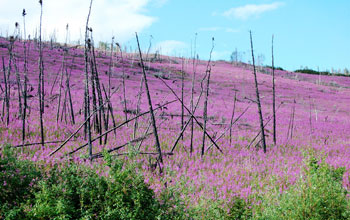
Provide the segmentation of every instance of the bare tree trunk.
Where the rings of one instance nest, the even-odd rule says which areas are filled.
[[[94,76],[96,88],[97,89],[98,101],[99,105],[102,105],[103,103],[103,99],[100,82],[99,80],[99,76],[98,72],[96,59],[94,46],[92,46],[93,60],[94,69],[95,77]],[[102,131],[102,118],[103,120],[105,129],[106,131],[108,127],[106,118],[105,109],[101,107],[99,116],[100,126],[99,125],[101,133]],[[107,140],[107,135],[105,137]],[[102,144],[102,141],[99,143]],[[102,115],[101,113],[102,111]]]
[[[229,133],[229,145],[231,148],[232,138],[232,129],[233,121],[235,113],[236,104],[237,98],[237,92],[235,92],[234,99],[234,103],[233,107],[232,114],[230,122]]]
[[[123,97],[124,107],[125,121],[129,120],[128,119],[127,108],[126,91],[125,80],[126,76],[125,74],[124,63],[122,49],[120,48],[121,57],[122,65],[122,76],[123,92]],[[127,125],[128,127],[128,124]]]
[[[9,123],[9,104],[10,106],[9,99],[9,93],[8,89],[9,87],[7,82],[6,69],[5,64],[4,57],[2,57],[3,69],[4,78],[5,88],[5,96],[6,112],[6,124],[8,127]]]
[[[273,137],[274,145],[276,145],[276,117],[275,100],[275,77],[274,60],[274,50],[273,46],[274,42],[274,35],[272,35],[272,85],[273,105]]]
[[[291,108],[290,118],[289,121],[287,134],[286,139],[286,144],[288,140],[293,138],[294,121],[295,107],[296,102],[294,98],[294,102],[292,107]]]
[[[72,68],[69,75],[67,69],[66,70],[66,85],[68,92],[69,100],[71,115],[72,124],[74,125],[75,124],[74,111],[73,107],[71,94],[70,87],[70,79]],[[73,59],[73,64],[74,62],[74,57]]]
[[[312,122],[312,111],[311,100],[311,96],[309,96],[309,103],[310,103],[309,107],[310,105],[309,110],[309,118],[310,132],[310,139],[312,134],[313,133]]]
[[[62,67],[60,75],[59,92],[58,103],[57,107],[56,120],[57,125],[58,123],[59,119],[59,115],[61,106],[62,88],[64,86],[62,85],[63,79],[63,74],[65,67],[65,53],[63,56],[62,63]]]
[[[90,39],[88,39],[88,35],[89,27],[88,27],[92,4],[93,0],[90,1],[89,12],[87,18],[85,30],[85,44],[84,48],[85,64],[85,117],[87,121],[87,125],[86,128],[88,137],[89,155],[91,161],[92,159],[92,150],[91,135],[90,118],[88,117],[90,114],[90,102],[89,91],[89,87],[88,80],[89,82],[88,71],[88,53],[89,47],[88,49],[88,44],[90,41]]]
[[[209,60],[207,66],[206,72],[207,78],[206,89],[204,105],[203,114],[203,120],[204,118],[203,126],[203,130],[202,147],[201,156],[204,156],[205,148],[206,127],[207,123],[207,110],[209,91],[209,87],[211,72],[211,58],[212,52],[214,48],[214,36],[212,39],[212,48],[211,48]]]
[[[252,53],[253,71],[255,83],[256,96],[258,108],[259,117],[260,119],[260,126],[262,138],[262,141],[264,153],[266,153],[266,145],[265,136],[263,119],[261,105],[259,92],[258,87],[257,77],[256,70],[255,62],[254,58],[252,34],[250,30],[251,51]]]
[[[161,148],[158,135],[156,124],[156,121],[154,115],[151,98],[148,86],[146,74],[144,64],[143,62],[141,50],[137,33],[136,32],[136,37],[138,46],[141,64],[143,73],[145,86],[148,99],[149,109],[151,116],[153,128],[153,132],[155,137],[156,145],[159,156],[158,157],[159,161],[161,164],[163,163],[162,154]],[[160,172],[162,172],[161,167],[158,168],[160,168]]]
[[[43,98],[44,100],[43,93],[43,70],[43,63],[42,44],[42,38],[41,34],[42,24],[42,0],[39,0],[39,2],[41,6],[40,23],[39,38],[39,77],[38,88],[39,100],[40,122],[41,140],[42,146],[44,146],[44,130],[43,121],[44,105]]]
[[[92,99],[93,105],[92,103],[93,109],[93,111],[96,111],[97,107],[97,100],[95,84],[95,76],[96,78],[94,71],[93,65],[93,61],[90,57],[90,62],[91,74],[90,78],[92,90]],[[95,116],[93,122],[93,127],[94,127],[96,132],[100,134],[102,133],[102,131],[100,127],[99,120],[99,116]],[[102,140],[103,139],[100,139],[100,144]],[[99,113],[100,115],[100,110]]]
[[[194,114],[194,92],[196,69],[196,48],[197,32],[195,35],[194,46],[193,63],[193,74],[192,79],[191,96],[191,113]],[[191,128],[190,145],[190,154],[192,154],[193,150],[193,140],[194,124],[193,117],[191,120]]]
[[[141,78],[139,90],[137,103],[136,110],[137,114],[141,113],[140,112],[141,99],[142,95],[144,77],[142,74]],[[135,139],[137,135],[138,122],[138,118],[136,118],[134,122],[133,138]]]
[[[184,103],[184,58],[182,58],[182,62],[181,79],[181,99]],[[184,126],[184,108],[185,107],[181,106],[181,130],[183,130]],[[183,134],[181,134],[181,137],[183,141]]]
[[[25,21],[25,17],[26,13],[24,8],[22,14],[23,18],[24,36],[24,41],[23,45],[24,49],[24,89],[23,98],[24,102],[22,118],[22,144],[24,147],[26,133],[25,131],[27,106],[27,84],[28,80],[27,75],[28,70],[27,67],[27,55],[26,36]]]
[[[111,47],[110,58],[109,68],[108,75],[108,96],[110,96],[111,88],[111,82],[112,66],[114,70],[113,54],[114,44],[114,37],[112,37]],[[106,120],[107,126],[109,126],[109,111],[107,111]],[[103,87],[104,89],[104,86]]]
[[[65,88],[64,93],[64,98],[62,110],[61,117],[61,123],[63,119],[63,115],[64,117],[65,122],[67,125],[67,102],[66,104],[67,100],[66,102],[67,98],[67,88]]]
[[[19,111],[19,116],[22,120],[23,118],[23,114],[22,116],[23,112],[22,105],[22,100],[21,98],[23,93],[22,91],[22,87],[20,79],[20,76],[18,68],[16,64],[16,60],[14,60],[14,64],[16,75],[16,79],[18,90],[18,95]]]
[[[292,117],[291,130],[291,140],[293,137],[294,124],[295,110],[296,101],[294,98],[294,101],[292,113]]]

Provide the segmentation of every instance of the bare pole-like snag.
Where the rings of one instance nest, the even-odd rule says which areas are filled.
[[[6,69],[5,64],[4,57],[2,57],[3,69],[4,78],[5,90],[5,101],[4,99],[6,106],[6,124],[8,127],[9,123],[9,104],[10,106],[9,99],[9,93],[8,88],[9,88],[7,84],[8,84],[7,82]]]
[[[62,63],[60,74],[59,91],[58,103],[57,107],[56,120],[57,125],[58,123],[60,110],[61,106],[61,102],[62,92],[63,84],[64,72],[66,72],[66,85],[67,87],[67,83],[68,77],[66,63],[66,56],[68,52],[68,49],[64,48],[63,50],[63,54]],[[68,31],[68,23],[66,26],[66,36],[65,45],[67,45]],[[68,89],[70,94],[70,90],[69,87],[65,88]],[[55,82],[54,83],[55,85]],[[69,86],[69,83],[68,84]],[[74,119],[73,120],[74,122]]]
[[[85,30],[85,41],[84,46],[85,66],[85,118],[87,122],[86,123],[87,126],[86,127],[88,137],[89,155],[91,161],[92,159],[92,151],[91,132],[90,121],[90,117],[88,117],[90,114],[89,85],[88,80],[89,82],[88,69],[88,35],[89,27],[88,27],[92,4],[93,0],[91,0],[90,3],[89,10],[86,23]]]
[[[69,103],[70,109],[71,119],[73,126],[75,123],[74,112],[72,100],[70,88],[70,78],[71,72],[69,75],[67,70],[66,68],[66,86],[68,94]]]
[[[232,131],[233,121],[235,113],[236,104],[237,98],[237,92],[235,92],[234,98],[234,102],[233,107],[232,114],[230,122],[229,133],[229,145],[231,148],[232,138]]]
[[[14,67],[15,71],[15,75],[16,79],[18,95],[18,105],[19,103],[18,114],[19,118],[22,118],[22,99],[21,101],[22,93],[22,88],[20,78],[19,70],[17,66],[17,61],[15,57],[14,50],[14,45],[15,41],[18,37],[18,33],[17,36],[13,38],[14,37],[10,38],[10,44],[8,48],[10,58],[9,63],[9,72],[11,69],[11,63],[13,62]],[[16,30],[17,30],[19,26],[17,22],[15,24]],[[8,81],[9,79],[9,74],[8,76]],[[18,32],[19,34],[19,29]],[[9,73],[10,75],[10,72]]]
[[[274,60],[274,35],[272,35],[272,93],[273,99],[272,97],[273,111],[273,140],[275,146],[276,144],[276,120],[275,97],[275,77]]]
[[[74,111],[73,106],[71,93],[70,88],[70,78],[73,67],[71,67],[70,72],[70,74],[68,74],[67,67],[66,68],[66,85],[68,92],[69,100],[71,115],[72,124],[74,125],[75,123]],[[67,25],[67,36],[68,34],[68,23]],[[73,56],[72,65],[74,62],[74,58]],[[68,54],[68,51],[67,52]]]
[[[95,49],[93,45],[92,48],[92,52],[94,71],[95,77],[94,77],[97,93],[98,97],[98,101],[99,105],[102,105],[103,101],[102,91],[101,88],[98,71],[97,66],[96,58],[95,53]],[[100,109],[99,119],[100,125],[99,125],[101,133],[102,131],[102,119],[103,119],[105,130],[109,129],[108,128],[105,111],[104,107]],[[105,137],[107,140],[107,135]],[[101,143],[102,145],[102,140]]]
[[[181,78],[181,99],[184,103],[184,59],[182,56],[182,61]],[[184,108],[185,107],[181,106],[181,130],[183,130],[184,126]],[[183,141],[183,134],[181,134],[181,137]]]
[[[197,32],[195,35],[194,46],[193,63],[192,62],[193,68],[192,84],[191,89],[191,111],[193,115],[194,113],[194,88],[195,84],[196,66],[196,48]],[[190,152],[192,155],[193,149],[193,138],[194,126],[193,117],[191,120],[191,128],[190,145]]]
[[[212,39],[212,46],[206,70],[207,80],[206,85],[206,89],[204,105],[203,112],[203,120],[204,118],[203,125],[203,132],[202,143],[201,156],[204,156],[205,148],[206,127],[207,123],[207,109],[209,93],[209,87],[211,72],[211,58],[214,47],[214,36]]]
[[[143,84],[144,78],[142,74],[141,78],[139,90],[137,104],[136,108],[136,112],[138,115],[140,111],[141,99],[143,87]],[[138,119],[135,119],[134,124],[133,134],[133,138],[135,139],[137,135],[138,121]]]
[[[163,164],[162,153],[158,135],[156,124],[156,122],[153,110],[151,98],[148,85],[145,69],[144,62],[143,62],[141,50],[137,33],[136,34],[135,32],[137,41],[139,52],[141,65],[143,74],[144,82],[148,100],[149,108],[150,113],[152,122],[153,130],[154,135],[157,149],[159,156],[158,154],[158,159],[161,164]],[[162,172],[161,167],[158,168],[160,168],[160,172]]]
[[[311,96],[309,96],[309,119],[310,133],[310,143],[311,141],[311,136],[313,132],[312,123],[312,109]]]
[[[256,97],[257,100],[256,100],[258,107],[258,111],[260,122],[261,136],[263,148],[264,153],[266,153],[266,143],[265,138],[264,125],[262,113],[260,98],[260,94],[259,94],[257,78],[255,62],[254,55],[252,35],[251,30],[250,32],[250,39],[252,56],[253,68],[254,79],[255,83]]]
[[[293,107],[292,112],[292,117],[291,121],[292,119],[291,124],[291,131],[290,136],[292,140],[293,136],[294,124],[295,110],[296,100],[294,99]]]
[[[58,102],[56,116],[56,122],[58,125],[59,117],[59,116],[61,105],[62,90],[63,84],[62,86],[63,78],[63,73],[65,69],[65,52],[62,59],[62,67],[60,75],[59,90]]]
[[[123,93],[123,99],[124,107],[125,121],[129,120],[128,119],[127,106],[126,93],[125,78],[126,78],[124,64],[123,54],[122,49],[119,43],[117,43],[117,45],[120,49],[121,56],[122,68],[122,77]]]
[[[111,88],[111,81],[112,67],[114,67],[113,58],[114,41],[114,36],[113,35],[111,44],[110,59],[109,67],[108,78],[108,96],[110,96]]]
[[[114,43],[114,37],[113,35],[111,45],[110,58],[108,74],[108,96],[110,95],[111,87],[111,79],[112,69],[114,69],[113,55]],[[107,111],[106,119],[107,127],[109,124],[109,115],[110,111]],[[105,140],[106,142],[106,139]]]
[[[40,125],[41,139],[42,146],[44,146],[44,132],[43,119],[44,107],[44,103],[43,98],[44,100],[43,94],[44,96],[43,79],[44,70],[43,67],[43,62],[42,43],[42,38],[41,34],[42,30],[42,6],[43,5],[42,0],[39,0],[39,3],[41,7],[40,19],[39,38],[39,80],[38,85],[39,105],[39,109],[40,113],[39,115]]]
[[[64,98],[61,116],[61,123],[63,119],[63,115],[64,117],[65,122],[67,125],[67,88],[65,88],[64,91]]]
[[[22,106],[22,102],[21,98],[23,93],[22,91],[22,87],[21,83],[20,78],[19,70],[16,63],[16,61],[14,58],[14,63],[16,79],[18,90],[18,95],[19,111],[19,116],[22,120],[23,119],[23,115],[22,117],[23,111]]]
[[[143,83],[144,79],[142,74],[139,90],[137,103],[136,110],[137,115],[140,111],[141,99],[143,91]],[[137,135],[138,123],[138,118],[134,120],[133,134],[133,138],[135,139]],[[146,60],[148,58],[149,52],[151,48],[152,44],[152,36],[151,36],[148,49],[146,56]]]
[[[26,12],[24,8],[22,14],[23,18],[24,38],[23,44],[24,50],[24,80],[23,99],[23,104],[24,102],[22,117],[22,144],[24,147],[26,133],[25,132],[27,106],[27,84],[28,80],[27,76],[28,68],[27,53],[26,38],[25,19]]]
[[[90,80],[91,82],[91,89],[92,95],[91,93],[92,99],[92,104],[93,110],[94,112],[97,108],[97,100],[95,84],[95,76],[93,60],[90,55],[89,60],[89,61],[91,72]],[[92,123],[93,123],[93,126],[97,132],[98,133],[102,133],[102,127],[100,127],[99,119],[100,119],[101,112],[99,110],[99,114],[95,116]],[[88,43],[88,47],[91,53],[91,48],[92,48],[90,40]],[[100,144],[102,141],[102,139],[100,139]]]
[[[288,127],[286,138],[286,144],[288,140],[293,138],[294,123],[295,107],[296,102],[294,98],[293,107],[292,105],[291,110],[290,117]]]

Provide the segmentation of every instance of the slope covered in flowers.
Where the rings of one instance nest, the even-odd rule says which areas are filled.
[[[350,92],[350,77],[341,77],[309,75],[284,71],[276,71],[277,145],[272,144],[272,77],[269,70],[257,74],[261,96],[263,117],[265,121],[268,147],[265,154],[256,141],[252,142],[259,131],[259,127],[252,67],[248,65],[240,66],[220,61],[212,62],[208,107],[208,132],[216,141],[223,153],[216,149],[207,138],[204,158],[200,156],[202,145],[202,130],[195,124],[193,150],[190,154],[190,127],[185,131],[184,136],[172,154],[165,154],[162,175],[151,169],[157,155],[153,136],[149,135],[143,142],[140,149],[134,150],[138,144],[123,147],[111,154],[122,154],[132,150],[138,152],[137,160],[143,164],[142,171],[146,182],[158,193],[165,187],[172,188],[179,193],[187,205],[206,207],[214,202],[220,205],[228,204],[232,198],[239,197],[258,203],[264,192],[277,191],[281,193],[295,183],[299,177],[307,151],[324,157],[327,163],[335,167],[346,167],[343,186],[349,190],[350,158],[350,116],[349,112]],[[84,50],[78,47],[44,44],[44,57],[45,107],[44,120],[46,141],[62,141],[71,135],[84,120]],[[184,87],[184,103],[190,108],[192,76],[195,70],[195,103],[201,92],[201,81],[205,74],[208,61],[196,61],[193,67],[193,60],[162,56],[155,56],[151,53],[145,62],[152,102],[155,108],[176,98],[162,82],[160,76],[181,96],[181,73],[183,65],[185,78]],[[111,96],[113,112],[117,125],[125,121],[122,82],[124,70],[125,76],[126,102],[128,117],[135,117],[136,107],[142,73],[138,54],[114,52],[111,70],[111,90],[119,89]],[[47,164],[48,168],[54,163],[67,159],[97,167],[100,175],[108,175],[108,171],[99,166],[100,160],[95,160],[91,163],[86,159],[87,150],[83,149],[70,156],[66,154],[86,142],[83,129],[54,156],[48,156],[61,143],[48,143],[43,148],[40,144],[21,147],[21,158]],[[29,115],[26,127],[27,131],[26,143],[40,143],[38,84],[38,45],[33,41],[28,41],[28,97]],[[0,76],[1,94],[0,144],[22,145],[22,122],[18,112],[18,90],[13,66],[10,78],[10,121],[8,127],[5,122],[4,91],[4,73]],[[169,153],[181,130],[181,102],[174,102],[156,112],[156,119],[163,153]],[[70,75],[70,87],[76,124],[71,123],[68,108],[64,114],[61,108],[58,123],[56,119],[60,79],[63,59],[67,65],[67,71]],[[100,152],[104,149],[111,149],[129,142],[133,137],[133,121],[109,134],[107,144],[103,145],[96,140],[93,144],[93,153]],[[101,82],[108,91],[110,53],[98,50],[96,55],[98,72]],[[23,83],[24,50],[22,41],[16,41],[14,45],[14,59]],[[8,39],[0,38],[0,57],[4,59],[3,66],[7,72],[9,60]],[[140,118],[137,137],[143,136],[149,126],[149,115]],[[234,123],[231,143],[227,130],[231,119],[235,93],[237,97],[234,119],[240,118]],[[143,90],[141,102],[141,112],[148,111],[147,96]],[[201,97],[196,115],[202,121],[204,96]],[[66,89],[64,82],[61,87],[64,96]],[[68,50],[68,55],[64,58],[64,50]],[[185,121],[189,118],[189,114],[185,113]],[[127,155],[118,157],[127,160]],[[109,128],[114,126],[110,120]],[[94,130],[93,137],[98,135]]]

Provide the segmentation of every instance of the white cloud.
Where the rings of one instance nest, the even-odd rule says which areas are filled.
[[[113,34],[119,42],[124,42],[135,36],[133,32],[140,32],[156,21],[156,18],[145,14],[147,6],[154,1],[159,1],[164,2],[164,0],[95,0],[93,3],[89,26],[92,27],[95,41],[110,41]],[[65,37],[65,29],[67,22],[69,25],[70,35],[70,39],[75,41],[79,39],[83,40],[84,36],[85,26],[90,1],[86,0],[65,0],[55,1],[43,0],[43,33],[47,39],[55,30],[58,40],[64,41]],[[12,0],[0,0],[0,17],[0,28],[3,33],[13,33],[14,24],[17,20],[22,26],[22,11],[24,7],[27,10],[26,23],[27,34],[33,35],[39,26],[40,6],[37,0],[30,1],[26,0],[16,0],[16,3]]]
[[[153,5],[155,5],[157,7],[161,7],[167,3],[169,1],[167,0],[153,0]]]
[[[178,54],[183,55],[187,52],[188,52],[189,46],[185,43],[180,41],[170,40],[165,40],[167,41],[163,41],[156,44],[153,51],[154,52],[158,50],[161,54],[170,55],[176,55],[174,54],[180,55]]]
[[[250,4],[243,6],[229,9],[223,13],[223,16],[231,18],[232,17],[240,19],[245,20],[251,17],[257,17],[263,13],[265,12],[274,10],[284,5],[284,3],[280,2],[273,2],[275,3],[267,4],[259,4],[261,5],[254,4]]]

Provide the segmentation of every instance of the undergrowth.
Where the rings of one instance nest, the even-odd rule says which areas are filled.
[[[104,153],[104,166],[109,169],[108,176],[101,176],[93,169],[83,165],[78,165],[68,162],[54,166],[48,171],[43,166],[27,160],[18,160],[15,152],[7,147],[3,147],[0,152],[0,219],[221,219],[225,220],[234,219],[350,219],[350,213],[348,193],[342,186],[344,168],[332,168],[322,160],[318,160],[311,155],[305,162],[305,166],[298,181],[282,193],[278,190],[271,192],[267,192],[257,201],[253,202],[238,197],[229,199],[232,202],[219,201],[204,205],[184,204],[179,191],[170,187],[165,188],[157,198],[154,193],[144,181],[142,174],[135,171],[140,169],[140,164],[134,163],[125,163],[121,160],[113,157],[109,153]],[[133,155],[129,155],[129,161],[133,160]]]

